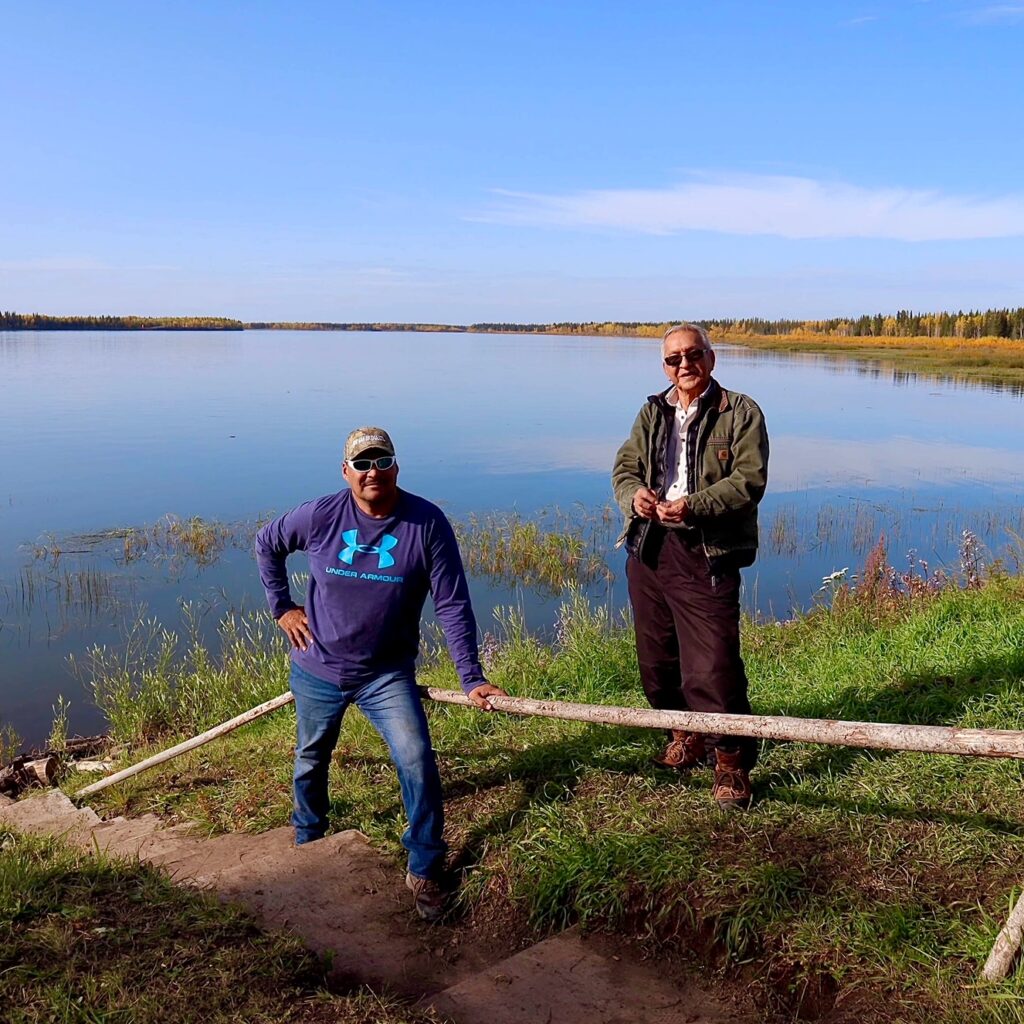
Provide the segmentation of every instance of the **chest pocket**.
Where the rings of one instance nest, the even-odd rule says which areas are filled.
[[[723,467],[731,460],[732,452],[731,437],[724,435],[716,436],[712,435],[707,440],[707,449],[710,459]]]

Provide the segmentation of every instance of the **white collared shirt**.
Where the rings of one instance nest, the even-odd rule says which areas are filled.
[[[670,502],[684,497],[688,494],[687,480],[688,476],[688,460],[686,440],[687,433],[699,410],[699,403],[708,393],[711,387],[710,382],[707,389],[684,410],[679,400],[678,392],[672,387],[666,395],[667,401],[675,407],[674,429],[668,434],[666,450],[666,478],[665,499]]]

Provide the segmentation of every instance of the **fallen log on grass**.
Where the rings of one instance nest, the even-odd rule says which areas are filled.
[[[591,705],[516,697],[491,697],[490,701],[495,708],[512,714],[553,718],[638,728],[681,729],[704,734],[718,734],[856,747],[1024,760],[1024,732],[1008,730],[968,729],[940,726],[855,722],[826,719],[809,719],[781,716],[721,714]],[[424,695],[435,701],[473,707],[473,702],[459,691],[429,687],[420,689]]]
[[[637,728],[682,729],[696,732],[858,747],[1024,760],[1024,731],[964,729],[954,727],[855,722],[774,716],[718,714],[593,705],[507,696],[488,698],[496,710],[514,714]],[[76,798],[90,795],[199,747],[295,700],[290,692],[266,702],[207,731],[77,791]],[[420,693],[433,701],[471,707],[476,706],[463,692],[425,686]]]

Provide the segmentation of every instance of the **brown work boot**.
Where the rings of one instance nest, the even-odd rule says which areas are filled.
[[[412,891],[414,899],[414,906],[420,918],[429,923],[435,923],[441,919],[446,911],[450,893],[438,879],[424,878],[407,872],[405,881],[406,887]]]
[[[741,753],[728,753],[716,749],[716,761],[712,794],[719,807],[724,810],[746,810],[749,806],[752,794],[750,779],[747,770],[741,766]]]
[[[652,758],[653,762],[661,766],[678,770],[687,770],[704,766],[706,753],[703,735],[682,730],[671,730],[671,739],[663,753]]]

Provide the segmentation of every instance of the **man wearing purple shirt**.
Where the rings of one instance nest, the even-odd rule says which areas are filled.
[[[328,826],[328,765],[348,705],[355,703],[387,743],[398,774],[409,825],[401,840],[409,855],[406,884],[413,892],[417,913],[428,922],[438,920],[445,909],[443,811],[440,778],[414,673],[422,608],[430,593],[464,692],[483,710],[493,710],[487,697],[506,694],[486,681],[478,655],[475,621],[459,550],[451,525],[437,506],[397,487],[398,467],[391,438],[381,427],[361,427],[346,438],[342,474],[349,488],[300,505],[262,528],[256,539],[257,562],[271,612],[292,645],[290,686],[295,698],[297,722],[292,823],[297,845],[323,838]],[[297,606],[290,595],[286,558],[294,551],[305,551],[310,565],[305,606]]]

